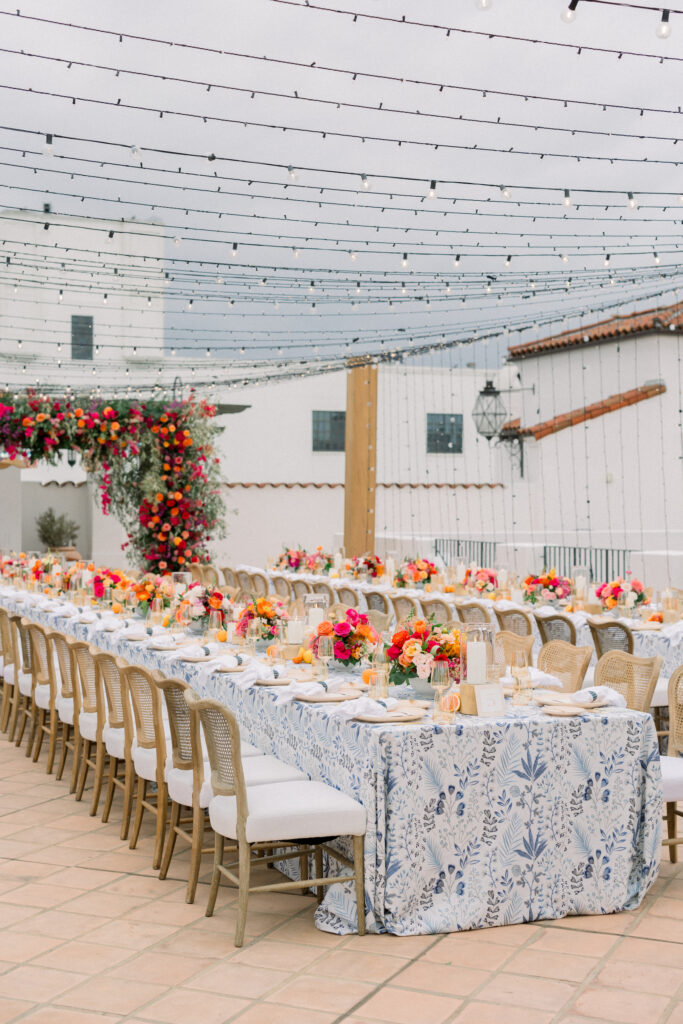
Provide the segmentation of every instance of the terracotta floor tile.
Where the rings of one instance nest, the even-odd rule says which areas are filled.
[[[683,1001],[679,1001],[675,1006],[671,1014],[668,1018],[666,1024],[683,1024]]]
[[[6,999],[0,997],[0,1024],[6,1024],[17,1019],[20,1015],[27,1012],[34,1004],[24,1000]]]
[[[680,966],[676,968],[669,966],[640,963],[635,970],[633,963],[625,961],[607,963],[602,969],[596,979],[597,984],[619,988],[635,992],[646,992],[674,997],[683,984],[683,950],[681,950]]]
[[[241,1010],[246,1009],[249,1005],[248,1000],[187,990],[179,989],[169,993],[143,1009],[139,1014],[144,1021],[162,1022],[160,1024],[188,1024],[195,1021],[204,1024],[222,1024]]]
[[[591,985],[578,996],[572,1007],[573,1012],[606,1021],[613,1021],[619,1024],[657,1024],[660,1016],[669,1003],[668,997],[641,993],[597,985]]]
[[[445,996],[468,996],[492,977],[489,972],[472,968],[465,970],[455,970],[449,965],[437,964],[426,961],[419,961],[409,965],[399,974],[392,979],[392,986],[403,987]]]
[[[85,940],[64,943],[57,948],[37,958],[35,962],[42,966],[75,971],[89,975],[97,974],[108,970],[131,956],[130,949],[91,943]]]
[[[291,1006],[296,1006],[341,1014],[351,1009],[354,1005],[373,991],[374,986],[351,979],[327,978],[319,976],[303,975],[293,979],[266,998],[266,1002],[275,1002]]]
[[[620,940],[616,937],[611,935],[599,933],[593,933],[571,929],[563,930],[557,927],[542,929],[529,949],[543,951],[572,954],[593,957],[602,957],[615,947]]]
[[[100,888],[106,884],[116,879],[116,875],[111,872],[80,867],[61,869],[50,877],[50,883],[61,887],[78,889],[87,891]]]
[[[179,888],[184,889],[184,886],[167,880],[161,883],[157,874],[151,877],[128,874],[120,877],[103,886],[102,891],[118,895],[150,899],[156,899],[163,894]]]
[[[336,1014],[278,1005],[271,1003],[253,1005],[237,1018],[235,1024],[336,1024],[339,1018]],[[351,1024],[350,1019],[345,1017],[344,1024]]]
[[[349,949],[372,952],[412,959],[421,955],[438,942],[438,937],[434,935],[399,936],[388,934],[367,934],[363,936],[355,935],[345,936],[344,947]]]
[[[254,966],[275,969],[291,969],[295,966],[299,970],[309,968],[311,964],[323,956],[330,957],[336,955],[337,951],[329,952],[325,949],[317,949],[313,946],[309,946],[301,944],[287,944],[280,942],[273,942],[268,939],[255,940],[234,953],[231,959],[232,963],[242,963]],[[355,958],[356,954],[349,951],[348,955]],[[339,949],[339,953],[346,952]],[[363,980],[368,980],[359,976]]]
[[[518,947],[524,945],[540,932],[539,926],[530,924],[522,924],[520,925],[496,927],[451,934],[467,937],[471,943],[500,944],[507,946]]]
[[[120,1015],[100,1014],[95,1014],[62,1007],[43,1007],[35,1010],[23,1019],[31,1024],[117,1024],[121,1019]]]
[[[468,941],[468,933],[455,933],[446,936],[423,953],[421,959],[429,962],[460,965],[464,967],[482,968],[489,971],[497,969],[515,953],[515,947],[508,946],[498,943],[489,943],[478,941],[472,942]]]
[[[577,982],[584,981],[597,966],[599,962],[598,958],[580,956],[564,953],[549,952],[540,950],[534,945],[519,951],[504,967],[503,971],[536,977],[554,979],[571,982]]]
[[[165,993],[168,986],[129,981],[122,983],[121,979],[105,976],[97,976],[61,995],[54,1001],[59,1004],[80,1009],[119,1014],[127,1014]]]
[[[57,945],[61,940],[21,931],[0,930],[0,960],[9,961],[16,963],[24,963],[46,953]]]
[[[683,962],[683,953],[680,944],[662,941],[629,937],[624,939],[615,949],[611,955],[610,959],[615,962],[622,961],[629,961],[633,963],[642,963],[674,967],[680,967]]]
[[[100,891],[85,892],[85,893],[62,904],[62,909],[75,913],[98,916],[108,918],[119,918],[140,906],[144,901],[140,898],[123,896]],[[70,890],[64,890],[65,897],[68,897]]]
[[[342,948],[328,952],[312,966],[308,968],[308,973],[328,976],[350,978],[366,982],[381,983],[404,968],[405,960],[401,958]],[[290,959],[290,965],[300,967],[296,959]]]
[[[634,937],[662,940],[675,943],[683,946],[683,914],[677,919],[665,917],[659,917],[649,914],[635,926],[630,934]]]
[[[292,971],[273,970],[227,961],[212,967],[200,975],[196,975],[183,987],[203,990],[225,995],[234,995],[249,998],[259,998],[279,987],[291,976]]]
[[[179,985],[212,965],[215,961],[193,957],[185,957],[152,951],[141,953],[115,967],[108,972],[110,976],[124,979],[137,980],[154,983]]]
[[[4,861],[1,874],[3,878],[14,879],[26,883],[57,874],[62,870],[52,864],[31,863],[24,861]]]
[[[498,1005],[476,1001],[472,1001],[462,1008],[455,1018],[456,1024],[548,1024],[552,1019],[554,1015],[552,1011],[546,1011],[524,1007],[507,1006],[503,1013]]]
[[[39,908],[51,908],[65,902],[68,898],[81,893],[75,889],[63,890],[52,887],[48,884],[28,883],[0,896],[0,902],[15,903],[24,906],[33,906]]]
[[[75,972],[70,972],[31,965],[25,965],[18,967],[2,976],[2,995],[11,998],[23,998],[29,993],[35,1002],[48,1002],[67,990],[86,980],[86,975]]]
[[[175,929],[162,925],[155,925],[148,922],[139,922],[120,919],[109,921],[88,934],[88,942],[100,943],[135,950],[141,950],[168,937],[174,933]]]
[[[167,902],[160,900],[146,901],[125,914],[125,919],[147,921],[154,923],[178,926],[187,925],[203,918],[205,913],[205,904],[203,900],[201,904],[196,901],[192,904]]]
[[[576,986],[565,982],[512,974],[499,973],[478,993],[478,999],[513,1006],[523,1006],[546,1010],[560,1010],[576,991]]]
[[[648,916],[664,917],[673,918],[680,920],[683,913],[680,899],[670,898],[666,892],[653,901],[648,911]]]
[[[36,913],[35,908],[31,908],[33,916],[19,924],[13,924],[13,930],[51,936],[60,939],[74,939],[102,925],[102,918],[69,912],[61,908],[54,910],[40,911]],[[6,913],[10,908],[3,906],[2,915],[4,921]]]
[[[355,1011],[353,1016],[362,1021],[384,1021],[396,1024],[441,1024],[461,1006],[461,1000],[425,993],[416,993],[405,990],[387,986],[374,995]]]
[[[576,916],[567,917],[555,922],[548,922],[547,927],[563,928],[618,935],[626,934],[630,930],[637,918],[636,914],[623,912],[618,914],[600,915]]]

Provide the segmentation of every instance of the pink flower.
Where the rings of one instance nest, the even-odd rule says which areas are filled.
[[[334,646],[334,655],[337,660],[345,661],[349,659],[351,653],[348,647],[341,641],[337,641]]]
[[[430,675],[432,666],[434,661],[434,658],[430,653],[418,652],[414,657],[413,661],[416,668],[418,677],[421,679],[428,679]]]
[[[334,630],[335,634],[340,637],[344,638],[348,636],[351,632],[351,626],[348,621],[346,622],[340,622],[335,625]]]

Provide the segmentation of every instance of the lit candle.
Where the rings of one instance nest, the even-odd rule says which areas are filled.
[[[287,622],[287,641],[292,644],[302,644],[304,637],[304,623],[302,619],[292,619]]]
[[[486,682],[487,656],[487,644],[481,641],[472,641],[467,643],[466,657],[467,665],[467,682],[477,684]]]
[[[319,624],[323,621],[324,617],[323,609],[318,606],[312,606],[308,609],[307,618],[308,628],[315,630]]]

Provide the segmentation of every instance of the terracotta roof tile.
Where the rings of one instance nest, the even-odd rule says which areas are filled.
[[[634,315],[615,316],[578,330],[566,332],[537,341],[533,341],[510,347],[508,351],[510,360],[520,359],[533,355],[547,354],[560,349],[575,347],[585,344],[595,344],[625,336],[643,333],[656,329],[683,330],[683,302],[668,307],[646,310]]]
[[[520,418],[509,421],[502,426],[501,437],[533,437],[538,440],[560,431],[662,394],[667,391],[664,383],[652,383],[610,396],[593,404],[559,415],[535,425],[521,428]]]

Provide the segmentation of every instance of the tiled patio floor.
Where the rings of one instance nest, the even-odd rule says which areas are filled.
[[[313,928],[313,899],[290,894],[258,894],[251,898],[245,947],[237,952],[232,945],[235,893],[223,887],[215,917],[205,919],[206,884],[200,885],[195,906],[184,901],[185,856],[174,858],[170,878],[161,883],[152,869],[150,832],[134,852],[118,839],[120,806],[116,802],[109,825],[89,816],[87,797],[78,805],[63,784],[44,774],[44,759],[36,766],[0,735],[0,1024],[21,1020],[42,1024],[215,1024],[236,1020],[241,1024],[448,1024],[528,1024],[612,1022],[619,1024],[683,1024],[683,869],[665,862],[655,890],[636,913],[446,935],[399,938],[388,936],[331,936]]]

